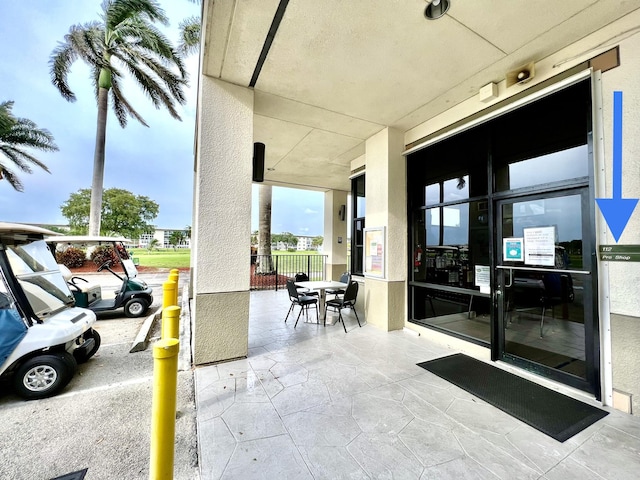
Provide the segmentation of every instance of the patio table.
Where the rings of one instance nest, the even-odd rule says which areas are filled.
[[[319,309],[319,315],[323,318],[326,305],[326,289],[345,289],[349,284],[337,281],[303,281],[301,282],[295,282],[295,285],[299,287],[306,288],[319,291],[319,301],[318,305]],[[336,322],[332,322],[331,325]]]

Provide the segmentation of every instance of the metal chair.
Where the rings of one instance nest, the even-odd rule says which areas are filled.
[[[340,295],[344,295],[345,291],[346,290],[342,288],[339,288],[335,289],[327,289],[325,293],[329,295],[332,294],[336,296],[333,298],[337,298],[339,294]],[[344,272],[341,276],[339,280],[342,284],[343,283],[349,284],[351,280],[351,276],[349,272]]]
[[[359,326],[361,326],[355,307],[359,285],[356,281],[350,281],[342,298],[337,297],[326,302],[323,321],[324,326],[326,326],[326,316],[328,308],[332,308],[338,311],[339,315],[338,322],[342,322],[346,334],[347,330],[341,313],[342,309],[348,308],[352,309],[356,317]]]
[[[319,296],[319,292],[311,290],[307,288],[301,287],[296,287],[296,288],[300,294],[310,296]],[[305,282],[310,280],[308,275],[303,272],[299,272],[295,274],[295,282]]]
[[[289,278],[286,283],[291,303],[289,310],[285,319],[285,323],[286,323],[290,314],[296,305],[301,306],[300,311],[294,326],[295,329],[303,310],[306,310],[306,315],[308,320],[308,309],[310,305],[314,305],[316,309],[316,323],[319,323],[318,304],[318,297],[305,295],[301,296],[296,288],[294,281]]]

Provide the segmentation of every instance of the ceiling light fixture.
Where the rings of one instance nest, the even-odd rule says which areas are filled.
[[[450,6],[450,0],[432,0],[428,5],[425,10],[425,17],[428,19],[437,19],[441,17],[449,10]]]

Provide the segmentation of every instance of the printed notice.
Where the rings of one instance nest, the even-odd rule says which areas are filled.
[[[490,287],[490,267],[481,265],[475,265],[475,286],[482,287]]]
[[[523,228],[524,242],[524,260],[526,265],[551,266],[555,266],[555,226],[547,227]]]
[[[523,238],[503,238],[503,261],[524,261],[523,242]]]

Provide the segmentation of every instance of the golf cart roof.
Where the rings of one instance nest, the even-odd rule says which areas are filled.
[[[75,244],[96,243],[109,243],[120,242],[125,243],[129,241],[123,237],[98,236],[84,235],[76,236],[64,235],[56,236],[52,238],[47,238],[47,241],[53,241],[57,243],[71,243]]]
[[[5,234],[40,234],[44,236],[55,236],[60,235],[53,231],[40,227],[32,225],[16,223],[4,222],[0,222],[0,233]]]

